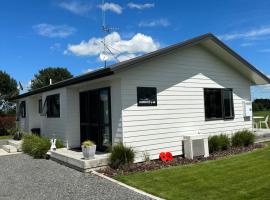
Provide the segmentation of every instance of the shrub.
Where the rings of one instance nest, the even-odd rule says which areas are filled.
[[[50,141],[48,138],[42,137],[32,134],[26,134],[28,135],[24,135],[23,140],[22,146],[22,150],[23,152],[32,156],[35,158],[44,158],[47,152],[50,148],[51,144],[50,145]]]
[[[219,139],[217,135],[209,137],[208,141],[209,147],[209,152],[211,153],[217,151],[219,151]]]
[[[13,139],[16,140],[21,140],[23,136],[23,133],[19,131],[18,131],[14,134]]]
[[[222,135],[217,135],[209,137],[208,143],[209,145],[209,149],[210,153],[217,152],[215,151],[227,150],[230,146],[230,140],[227,135],[221,134]]]
[[[219,137],[219,140],[220,150],[225,150],[229,149],[230,145],[230,140],[228,136],[223,134],[222,133]]]
[[[3,115],[4,116],[0,116],[0,135],[7,135],[8,133],[8,129],[12,129],[15,128],[16,124],[15,125],[16,117],[17,116],[13,116]]]
[[[251,131],[247,130],[242,130],[244,131],[239,131],[234,134],[232,138],[232,146],[237,147],[246,147],[250,145],[254,144],[255,138],[255,136]]]
[[[94,142],[90,141],[91,140],[87,140],[83,142],[82,145],[84,148],[90,147],[95,145]]]
[[[109,159],[110,161],[110,166],[115,169],[122,167],[129,164],[133,163],[135,155],[135,154],[134,150],[130,147],[127,147],[121,143],[112,147],[112,149],[111,154]]]
[[[65,147],[64,146],[61,140],[60,139],[56,139],[56,147],[57,149],[61,148]]]

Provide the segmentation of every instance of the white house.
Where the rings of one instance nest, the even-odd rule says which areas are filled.
[[[96,143],[98,151],[104,151],[108,146],[120,142],[133,147],[137,153],[136,157],[139,162],[146,151],[152,159],[158,158],[159,153],[163,151],[170,151],[174,155],[182,155],[182,136],[200,133],[210,134],[231,133],[243,129],[252,129],[252,118],[245,110],[245,105],[250,104],[251,98],[250,86],[255,85],[269,84],[270,80],[263,74],[218,39],[213,34],[206,34],[187,41],[167,47],[145,55],[63,81],[15,97],[19,106],[19,122],[21,129],[27,132],[34,128],[40,129],[42,135],[50,137],[54,135],[67,143],[69,148],[79,147],[82,141],[90,139]]]

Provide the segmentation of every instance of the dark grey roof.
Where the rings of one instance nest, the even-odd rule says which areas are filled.
[[[208,34],[201,35],[197,37],[187,40],[183,42],[172,45],[158,50],[126,61],[121,62],[111,65],[106,68],[99,69],[95,71],[91,72],[78,76],[47,86],[16,96],[10,100],[14,100],[22,98],[47,91],[83,82],[93,80],[112,75],[117,72],[128,68],[136,64],[153,58],[162,55],[169,53],[174,50],[185,47],[192,46],[194,45],[210,39],[214,41],[225,50],[253,71],[264,79],[268,83],[270,83],[270,79],[238,54],[222,42],[216,37],[211,33],[206,33]]]

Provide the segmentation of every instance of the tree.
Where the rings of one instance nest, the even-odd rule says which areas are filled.
[[[253,102],[253,111],[269,111],[270,109],[270,99],[255,99]]]
[[[50,79],[52,79],[52,83],[56,83],[63,80],[70,78],[74,77],[73,76],[67,69],[68,68],[63,68],[59,67],[55,68],[51,67],[47,67],[49,68],[41,69],[36,75],[35,73],[34,78],[31,82],[31,90],[34,90],[42,87],[47,86],[50,84]]]
[[[10,98],[15,96],[19,94],[19,90],[17,88],[17,84],[16,80],[11,77],[10,75],[5,72],[0,70],[0,114],[9,112],[13,113],[15,109],[15,104],[8,101],[9,99]]]

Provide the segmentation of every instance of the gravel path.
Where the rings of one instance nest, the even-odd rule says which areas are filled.
[[[122,199],[128,200],[129,199],[150,199],[144,196],[143,196],[109,181],[90,174],[85,174],[66,167],[50,160],[36,160],[24,154],[19,155],[1,156],[0,159],[0,200],[19,200],[23,199],[30,200],[61,200],[68,200],[72,199],[76,200],[89,199],[93,200],[96,199],[100,200],[113,199],[121,200]]]

